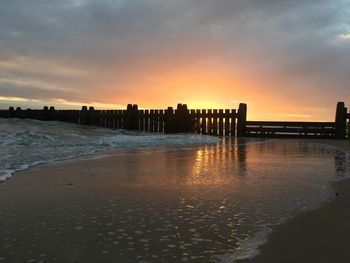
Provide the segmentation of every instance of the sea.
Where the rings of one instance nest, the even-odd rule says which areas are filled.
[[[114,156],[128,160],[128,174],[132,177],[127,184],[144,184],[144,188],[151,187],[166,188],[172,185],[170,198],[148,196],[143,196],[141,201],[134,199],[125,207],[117,201],[107,204],[103,213],[113,213],[120,217],[117,229],[111,230],[107,223],[101,223],[107,234],[120,232],[116,257],[129,259],[137,255],[140,262],[234,262],[238,260],[252,258],[259,254],[259,247],[268,241],[269,235],[275,226],[281,224],[305,211],[315,209],[332,199],[335,193],[333,183],[350,177],[350,152],[325,140],[284,139],[224,138],[191,134],[164,135],[98,128],[58,122],[43,122],[34,120],[0,119],[0,177],[0,187],[11,183],[11,176],[32,166],[48,163],[54,163],[79,157],[94,158],[110,158]],[[147,160],[157,158],[158,166],[149,167]],[[135,249],[137,241],[148,248],[144,250]],[[106,248],[100,250],[111,252],[110,244],[105,244]],[[133,241],[123,244],[123,237]]]

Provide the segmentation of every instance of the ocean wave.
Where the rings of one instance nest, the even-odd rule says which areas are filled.
[[[14,172],[23,170],[34,165],[61,160],[69,159],[113,148],[128,148],[161,147],[165,148],[174,147],[187,147],[193,145],[215,144],[220,140],[216,137],[188,134],[179,134],[173,135],[155,134],[132,132],[127,132],[123,130],[115,130],[58,122],[44,122],[33,120],[7,119],[0,119],[0,144],[2,151],[0,158],[0,182],[10,178]]]

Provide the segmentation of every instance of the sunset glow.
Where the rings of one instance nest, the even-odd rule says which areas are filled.
[[[212,108],[235,109],[240,102],[248,104],[248,117],[252,119],[273,120],[333,120],[335,103],[341,101],[350,102],[350,96],[348,82],[350,45],[348,29],[349,8],[344,0],[338,0],[331,3],[322,0],[310,3],[290,1],[279,3],[246,3],[239,1],[202,2],[194,0],[189,3],[174,1],[137,1],[132,3],[127,1],[101,1],[97,3],[88,0],[78,1],[65,0],[59,3],[42,2],[34,8],[19,12],[15,4],[5,4],[0,12],[1,36],[5,36],[0,43],[0,108],[15,106],[36,108],[46,105],[62,108],[79,108],[84,105],[108,109],[124,109],[128,103],[138,104],[140,108],[164,109],[170,106],[175,107],[179,103],[186,103],[191,108],[207,109]],[[324,21],[322,25],[313,21]]]

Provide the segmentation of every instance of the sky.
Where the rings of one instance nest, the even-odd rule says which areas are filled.
[[[83,105],[91,105],[101,109],[124,109],[128,103],[138,104],[140,108],[164,108],[186,102],[190,108],[236,108],[240,102],[248,104],[248,117],[252,119],[273,120],[334,120],[336,101],[343,101],[350,104],[350,0],[122,0],[0,0],[0,108],[15,106],[38,108],[46,105],[58,108],[79,108]]]

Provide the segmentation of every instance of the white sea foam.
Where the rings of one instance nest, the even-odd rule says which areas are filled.
[[[93,154],[93,152],[114,148],[164,147],[162,148],[175,147],[187,147],[191,145],[214,144],[218,142],[218,138],[209,136],[189,135],[182,134],[176,135],[150,134],[144,133],[128,132],[120,130],[105,129],[58,122],[44,122],[33,120],[5,119],[0,119],[0,145],[1,149],[0,162],[0,182],[10,178],[14,172],[24,170],[31,166],[49,162],[68,159],[84,155]]]
[[[238,248],[233,251],[232,253],[224,255],[214,256],[214,259],[222,263],[234,263],[238,260],[244,260],[251,259],[259,255],[260,251],[259,252],[259,247],[266,243],[269,235],[272,231],[271,225],[268,224],[261,226],[261,230],[253,236],[249,238],[239,240],[238,243]]]

